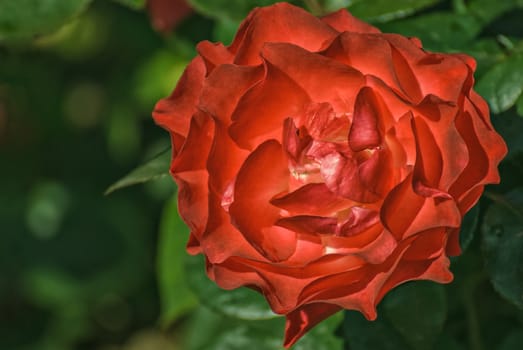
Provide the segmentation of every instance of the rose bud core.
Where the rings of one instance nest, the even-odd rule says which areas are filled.
[[[179,187],[179,213],[191,230],[187,247],[188,253],[205,255],[208,277],[227,290],[245,286],[263,293],[273,311],[287,317],[284,346],[289,347],[320,321],[342,309],[359,310],[368,320],[376,319],[376,304],[394,287],[409,280],[430,280],[445,284],[452,280],[448,257],[460,254],[459,233],[463,216],[479,200],[485,185],[500,182],[497,166],[507,152],[505,144],[491,125],[487,103],[473,90],[475,61],[467,55],[434,53],[423,50],[419,39],[383,33],[342,10],[320,18],[286,3],[254,9],[242,23],[231,46],[204,41],[197,45],[198,54],[188,66],[173,93],[157,103],[153,119],[171,134],[173,154],[170,170]]]

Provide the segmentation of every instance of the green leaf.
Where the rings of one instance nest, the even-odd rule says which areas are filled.
[[[349,7],[349,11],[355,16],[366,21],[385,22],[391,21],[391,20],[408,16],[420,10],[439,3],[442,0],[393,0],[395,1],[387,0],[359,0]]]
[[[171,157],[170,149],[167,149],[159,154],[148,162],[140,166],[132,171],[127,175],[112,185],[105,191],[105,195],[107,195],[122,188],[142,183],[160,178],[169,175],[169,165]]]
[[[190,320],[188,332],[184,332],[187,338],[183,340],[184,349],[193,350],[242,350],[246,349],[265,350],[281,350],[282,346],[285,321],[283,317],[268,320],[246,321],[227,317],[202,306],[196,312]]]
[[[300,339],[292,348],[292,350],[307,350],[311,349],[318,350],[339,350],[343,349],[343,340],[335,335],[336,330],[338,329],[343,320],[343,312],[338,312],[327,319],[322,321]]]
[[[446,334],[441,334],[436,342],[433,349],[436,350],[464,350],[463,348],[457,341]]]
[[[242,350],[246,349],[263,350],[283,350],[285,319],[281,317],[265,320],[250,321],[227,317],[204,307],[199,307],[189,320],[188,331],[182,333],[186,336],[183,349],[196,350]],[[342,340],[334,335],[335,331],[344,316],[341,312],[319,324],[302,337],[292,348],[292,350],[343,350]]]
[[[206,276],[204,262],[202,256],[188,256],[186,262],[188,281],[189,285],[198,297],[201,303],[213,310],[226,316],[247,320],[260,320],[269,319],[277,317],[269,307],[266,301],[261,294],[250,289],[244,287],[229,291],[224,290],[220,288]]]
[[[27,272],[23,275],[23,287],[24,291],[33,301],[42,306],[47,307],[57,306],[62,307],[75,302],[81,294],[76,281],[62,271],[46,268],[39,267]]]
[[[516,53],[496,65],[485,74],[480,80],[477,86],[478,93],[484,97],[488,101],[493,113],[499,113],[507,110],[513,106],[523,92],[523,53]]]
[[[523,130],[523,118],[518,117],[514,111],[510,110],[499,115],[492,116],[492,120],[495,130],[497,130],[506,142],[509,151],[508,158],[512,158],[520,154],[523,150],[523,139],[521,136],[521,130]],[[507,180],[506,175],[501,185]],[[518,183],[522,179],[520,178],[516,179]]]
[[[504,340],[498,349],[501,350],[520,350],[522,346],[523,342],[523,330],[518,330],[511,333],[510,333],[508,337]]]
[[[523,93],[519,98],[516,104],[516,106],[517,114],[521,117],[523,117]]]
[[[383,32],[398,33],[407,36],[417,37],[421,40],[425,48],[437,51],[449,51],[453,48],[458,48],[461,50],[464,44],[472,40],[481,31],[481,27],[477,21],[473,16],[465,14],[458,14],[447,12],[437,12],[382,24],[378,25]]]
[[[31,39],[37,35],[47,34],[57,29],[71,19],[79,14],[86,9],[91,0],[70,0],[66,1],[60,0],[2,0],[0,3],[0,42]]]
[[[349,6],[358,0],[320,0],[320,5],[324,12],[329,13],[327,12],[332,12]]]
[[[234,20],[239,21],[244,19],[250,11],[256,7],[261,7],[271,5],[280,1],[277,0],[188,0],[188,2],[196,11],[213,18],[224,20]]]
[[[179,50],[171,50],[163,49],[150,54],[146,61],[145,60],[136,72],[134,88],[137,100],[142,104],[144,111],[150,111],[159,99],[170,94],[188,63],[188,60],[179,56],[178,54],[173,54]]]
[[[115,1],[122,4],[127,6],[133,9],[141,9],[145,7],[145,0],[113,0]]]
[[[468,3],[468,8],[470,13],[481,20],[483,23],[487,23],[506,12],[511,10],[517,7],[523,7],[523,0],[506,0],[502,1],[482,0],[470,0]]]
[[[160,227],[158,246],[158,259],[157,263],[158,281],[161,304],[161,324],[167,326],[178,319],[182,315],[197,306],[197,299],[187,285],[184,266],[185,246],[189,232],[187,227],[180,218],[178,214],[177,203],[177,196],[175,196],[167,202],[163,212]]]
[[[412,348],[422,350],[431,349],[443,328],[447,313],[446,294],[442,285],[427,281],[418,281],[405,284],[390,292],[383,301],[383,309],[385,315],[396,330],[402,335],[405,340]]]
[[[262,321],[236,324],[236,326],[226,330],[215,338],[212,345],[208,347],[201,348],[201,350],[242,350],[246,349],[267,350],[278,350],[282,349],[283,335],[283,324],[282,320],[278,320],[279,322],[273,320],[264,322],[268,325],[261,326]]]
[[[460,236],[460,243],[462,251],[466,250],[472,241],[478,226],[480,208],[478,203],[470,210],[466,214],[463,219],[461,227]]]
[[[226,45],[228,45],[232,42],[241,22],[227,19],[219,19],[216,23],[213,33],[213,37],[214,41],[222,42]]]
[[[499,62],[505,58],[505,54],[497,41],[492,38],[486,38],[482,39],[474,38],[472,40],[461,44],[458,42],[459,46],[456,49],[473,57],[477,62],[477,68],[475,74],[477,78],[481,76]],[[446,43],[451,44],[456,42],[454,39]],[[473,32],[473,36],[477,35]]]
[[[376,321],[367,321],[359,312],[351,311],[346,311],[343,326],[343,334],[348,344],[348,348],[352,350],[405,350],[409,347],[402,338],[380,315]]]
[[[487,211],[482,228],[483,244],[483,249],[485,254],[486,268],[494,287],[499,293],[518,307],[523,308],[523,195],[523,188],[518,188],[505,196],[493,197],[496,201]]]

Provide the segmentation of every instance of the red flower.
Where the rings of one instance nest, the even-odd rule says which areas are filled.
[[[319,19],[296,7],[282,3],[254,10],[242,24],[231,46],[202,42],[197,46],[199,55],[191,62],[172,95],[156,104],[154,120],[170,132],[173,146],[172,174],[179,186],[179,212],[191,229],[187,251],[206,255],[208,276],[225,290],[246,286],[262,292],[275,312],[287,316],[285,346],[289,346],[314,325],[342,308],[360,310],[368,319],[376,318],[376,305],[390,289],[406,281],[424,279],[444,283],[452,281],[448,256],[460,254],[458,235],[463,215],[478,201],[485,184],[499,182],[497,167],[507,148],[490,123],[487,103],[473,90],[475,61],[464,55],[425,52],[418,39],[383,33],[342,10]]]
[[[152,24],[155,30],[165,33],[171,32],[176,26],[176,25],[191,13],[191,7],[187,4],[186,0],[147,0],[147,7]]]

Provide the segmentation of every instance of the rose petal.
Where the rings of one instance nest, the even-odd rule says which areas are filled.
[[[254,86],[241,97],[232,116],[232,124],[229,130],[230,135],[240,147],[247,149],[253,149],[267,139],[280,137],[283,122],[290,116],[299,114],[309,100],[307,94],[292,80],[285,74],[268,62],[265,62],[265,79]]]
[[[227,126],[231,123],[232,114],[240,99],[245,93],[250,88],[261,80],[263,76],[263,66],[249,67],[244,67],[226,64],[222,64],[212,71],[207,78],[204,83],[199,105],[200,109],[204,110],[217,119],[223,124]]]
[[[341,310],[341,307],[333,304],[325,303],[314,303],[305,305],[297,309],[286,315],[285,337],[284,344],[284,348],[289,348],[308,331],[323,320]]]
[[[425,200],[416,217],[409,226],[408,230],[404,233],[405,237],[416,234],[425,230],[442,227],[449,228],[459,227],[462,219],[461,214],[456,202],[452,198],[448,199],[439,197],[432,197]]]
[[[296,233],[281,227],[273,226],[279,217],[279,209],[269,204],[270,199],[277,193],[281,193],[287,189],[289,172],[281,145],[277,141],[271,140],[265,142],[249,155],[238,173],[235,184],[234,200],[229,209],[232,222],[253,246],[263,255],[273,261],[281,261],[293,254],[296,248]]]
[[[299,298],[305,303],[310,300],[314,300],[318,302],[328,301],[338,305],[346,309],[359,310],[367,319],[372,320],[377,317],[376,306],[379,301],[379,292],[392,274],[393,274],[397,266],[401,261],[402,256],[409,246],[411,239],[407,239],[383,262],[378,265],[366,265],[358,269],[346,272],[336,273],[317,279],[305,287]]]
[[[255,285],[263,291],[274,312],[281,314],[286,314],[297,308],[300,303],[299,297],[305,287],[313,281],[324,276],[326,270],[334,274],[360,269],[364,263],[362,259],[356,256],[329,255],[325,256],[319,255],[318,259],[306,264],[268,263],[235,257],[231,258],[224,262],[213,266],[217,283],[227,289],[243,286],[247,283]],[[249,278],[244,278],[244,273],[248,273]],[[248,272],[255,272],[255,275]]]
[[[381,145],[381,132],[379,127],[380,109],[377,101],[372,89],[364,86],[357,95],[354,110],[352,123],[348,138],[349,145],[354,152],[362,151],[368,148],[375,148]]]
[[[392,89],[381,80],[371,75],[365,75],[366,85],[372,89],[381,102],[381,112],[389,112],[379,117],[385,131],[389,130],[392,127],[404,116],[407,114],[412,113],[412,104],[409,99],[407,99],[396,91]]]
[[[207,206],[208,186],[207,188],[208,174],[205,168],[205,158],[209,151],[212,141],[212,137],[214,126],[213,120],[203,113],[199,113],[195,117],[191,119],[191,124],[186,140],[177,156],[173,160],[171,167],[171,172],[179,185],[178,207],[181,216],[191,229],[191,234],[198,238],[201,236],[207,222],[208,215]]]
[[[403,260],[431,260],[440,256],[444,250],[447,238],[447,228],[441,227],[433,228],[418,233],[414,240],[410,244],[409,248],[402,257]]]
[[[391,48],[392,60],[397,78],[402,91],[406,94],[408,100],[415,103],[423,99],[423,93],[418,78],[412,68],[409,59],[404,56],[402,52],[396,48],[392,43]],[[413,44],[408,48],[414,51],[417,49],[422,50],[422,48],[409,40],[409,44]]]
[[[382,224],[395,236],[397,240],[402,240],[405,233],[411,222],[416,218],[426,199],[423,197],[415,193],[412,187],[412,173],[406,179],[394,188],[392,189],[383,202],[380,215]]]
[[[316,216],[298,215],[300,216],[295,216],[283,218],[279,219],[276,223],[276,225],[301,233],[310,234],[333,234],[336,232],[337,224],[337,219],[335,218]]]
[[[467,165],[456,181],[449,190],[449,193],[453,196],[459,199],[467,193],[473,187],[481,184],[489,172],[490,164],[490,160],[489,155],[484,147],[478,138],[477,131],[474,123],[469,113],[465,112],[458,115],[455,122],[457,129],[467,146],[469,158]],[[484,131],[485,136],[489,135]]]
[[[230,137],[225,126],[221,123],[216,123],[214,131],[213,143],[207,161],[207,168],[209,173],[213,175],[209,180],[209,188],[219,196],[225,195],[227,188],[234,180],[241,166],[249,154],[248,152],[238,147]]]
[[[469,158],[467,146],[456,127],[455,121],[458,110],[456,106],[448,102],[442,100],[432,95],[428,95],[416,108],[423,118],[426,124],[427,132],[431,134],[431,138],[434,142],[434,146],[438,147],[438,152],[441,156],[441,173],[438,187],[445,191],[447,191],[462,173],[468,162]]]
[[[198,170],[206,169],[206,159],[209,153],[212,144],[215,124],[212,118],[204,112],[197,112],[190,122],[190,126],[187,137],[179,152],[172,162],[170,170],[172,174],[176,174],[189,171]]]
[[[437,259],[433,260],[411,261],[401,261],[389,278],[386,283],[384,283],[377,297],[378,302],[393,288],[403,283],[413,280],[431,280],[440,283],[450,283],[453,279],[453,275],[448,269],[450,262],[446,256],[442,255]]]
[[[220,264],[232,257],[239,257],[261,261],[267,261],[267,259],[255,249],[249,241],[247,241],[243,234],[234,227],[230,222],[230,218],[228,214],[220,204],[220,197],[211,191],[209,194],[209,214],[205,230],[202,235],[200,244],[203,251],[211,264]]]
[[[229,191],[232,196],[228,201],[234,201],[234,193],[229,190],[234,190],[232,185],[241,167],[249,153],[237,147],[230,137],[225,126],[220,121],[215,125],[213,142],[207,161],[207,167],[209,174],[212,174],[209,179],[209,213],[208,224],[203,234],[202,245],[209,260],[213,263],[220,263],[232,256],[241,256],[261,260],[266,260],[261,254],[257,252],[239,231],[231,224],[229,215],[222,204],[225,195]]]
[[[333,142],[341,142],[345,141],[347,133],[350,127],[350,122],[347,114],[336,114],[331,104],[323,102],[323,103],[311,104],[304,114],[304,124],[309,134],[313,136],[317,140]]]
[[[287,118],[284,122],[282,140],[284,149],[293,162],[297,163],[301,161],[302,156],[305,149],[310,143],[312,139],[306,131],[298,129],[294,123],[293,118]]]
[[[242,24],[231,46],[231,51],[236,53],[235,64],[246,65],[261,64],[259,53],[266,42],[285,42],[300,46],[309,51],[316,51],[322,48],[324,44],[336,35],[336,31],[326,24],[301,8],[285,3],[278,3],[272,6],[254,9]]]
[[[365,262],[371,264],[381,264],[388,258],[397,246],[397,242],[390,232],[384,229],[382,225],[377,224],[370,226],[363,231],[351,236],[322,236],[322,240],[325,247],[325,254],[331,254],[348,255],[361,258]]]
[[[263,47],[262,55],[265,60],[285,74],[304,90],[312,100],[316,102],[328,102],[333,106],[335,111],[350,112],[354,103],[354,98],[357,91],[364,85],[364,79],[361,73],[348,66],[327,58],[319,54],[310,52],[300,47],[287,43],[268,43]]]
[[[456,256],[460,255],[462,251],[461,249],[460,236],[460,232],[461,232],[460,228],[456,228],[452,229],[448,229],[448,238],[446,243],[445,252],[447,255],[452,256]]]
[[[232,63],[234,59],[234,55],[221,43],[212,43],[208,41],[202,41],[197,44],[196,48],[198,53],[202,58],[206,66],[207,75],[211,72],[218,66],[224,64],[228,64]]]
[[[208,217],[208,199],[207,201],[208,191],[206,186],[208,177],[208,173],[204,170],[198,170],[175,175],[175,179],[178,186],[178,208],[180,216],[189,227],[194,238],[194,239],[198,240],[205,228]]]
[[[468,55],[461,53],[454,53],[453,56],[460,59],[468,65],[472,73],[476,70],[477,66],[477,64],[476,60],[472,57]]]
[[[167,130],[185,137],[189,130],[191,116],[196,112],[196,105],[200,95],[203,85],[204,77],[206,73],[205,65],[201,57],[197,56],[188,66],[180,79],[175,89],[170,96],[159,101],[156,105],[153,113],[153,117],[156,123]]]
[[[321,52],[323,55],[346,65],[354,68],[364,75],[372,76],[383,81],[390,88],[407,100],[410,95],[410,84],[416,84],[416,80],[412,73],[408,76],[414,79],[405,79],[403,70],[398,70],[398,59],[395,51],[383,35],[354,33],[350,32],[343,32],[333,41],[328,48]]]
[[[322,21],[330,26],[339,32],[346,32],[373,33],[380,33],[379,29],[367,23],[362,21],[351,15],[348,11],[342,9],[325,16],[321,18]]]
[[[340,227],[338,235],[346,237],[355,235],[360,233],[368,229],[379,222],[379,216],[376,211],[371,209],[355,206],[350,209],[349,215],[346,220]]]
[[[412,71],[412,75],[408,76],[406,81],[418,81],[421,93],[421,97],[431,94],[435,95],[444,100],[451,101],[458,101],[464,84],[469,76],[469,67],[459,58],[447,55],[432,53],[428,53],[415,45],[406,38],[400,35],[392,34],[383,34],[391,44],[404,59],[403,72]]]
[[[507,147],[501,136],[494,131],[487,114],[480,116],[488,107],[481,98],[474,97],[475,103],[479,103],[477,108],[469,99],[465,99],[464,104],[465,112],[456,118],[456,126],[460,134],[465,141],[469,151],[469,162],[460,177],[456,181],[449,192],[458,197],[465,197],[469,190],[471,192],[481,193],[481,191],[476,191],[473,185],[475,180],[479,188],[487,183],[499,183],[499,174],[497,168],[501,159],[507,154]],[[479,196],[471,196],[466,202],[460,201],[460,207],[463,213],[473,206]],[[468,178],[469,182],[468,190],[465,184]]]
[[[398,173],[398,178],[397,182],[403,181],[413,168],[417,157],[416,150],[415,140],[412,128],[412,114],[410,111],[400,118],[393,128],[390,129],[385,136],[385,144],[391,158],[391,165]]]
[[[381,213],[381,218],[384,226],[390,230],[397,239],[402,239],[432,228],[445,227],[458,227],[461,222],[461,214],[454,200],[450,197],[445,198],[441,196],[433,197],[424,197],[416,193],[411,182],[412,177],[410,175],[405,181],[392,190],[383,203]]]
[[[290,193],[272,198],[270,203],[276,206],[286,210],[292,213],[299,213],[303,215],[324,216],[328,216],[333,214],[337,211],[349,206],[352,202],[339,197],[328,189],[324,184],[318,184],[312,183],[303,186],[296,190]]]
[[[415,117],[412,121],[412,125],[416,142],[416,152],[417,156],[414,171],[414,176],[413,180],[422,182],[426,187],[439,188],[443,164],[442,156],[439,148],[434,139],[434,137],[431,131],[423,119],[419,117]]]
[[[336,195],[358,202],[370,203],[379,199],[376,195],[368,191],[363,185],[359,177],[358,165],[356,160],[347,157],[337,152],[333,152],[319,159],[321,165],[320,169],[323,179],[329,190],[335,193]]]
[[[368,192],[383,198],[398,181],[399,176],[396,173],[396,169],[394,169],[390,153],[387,149],[383,150],[375,150],[367,160],[360,164],[358,171],[362,186],[368,190]],[[387,176],[383,176],[383,174],[390,174]]]

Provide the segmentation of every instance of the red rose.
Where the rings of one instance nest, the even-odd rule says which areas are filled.
[[[147,7],[152,24],[155,30],[165,33],[171,32],[176,26],[180,22],[191,13],[192,10],[185,0],[147,0]]]
[[[187,251],[206,255],[208,276],[225,290],[246,286],[262,292],[276,313],[287,315],[285,346],[290,346],[316,323],[343,308],[361,311],[368,319],[376,318],[376,305],[390,289],[406,281],[422,279],[445,283],[452,281],[448,256],[460,254],[458,235],[463,215],[478,201],[485,184],[499,182],[497,167],[507,148],[490,123],[487,103],[473,90],[475,61],[466,55],[425,52],[418,39],[383,33],[342,10],[319,19],[296,7],[283,3],[254,10],[242,24],[231,46],[202,42],[197,46],[199,55],[190,63],[172,95],[156,104],[154,120],[170,132],[173,146],[172,174],[179,186],[179,212],[191,230]]]

